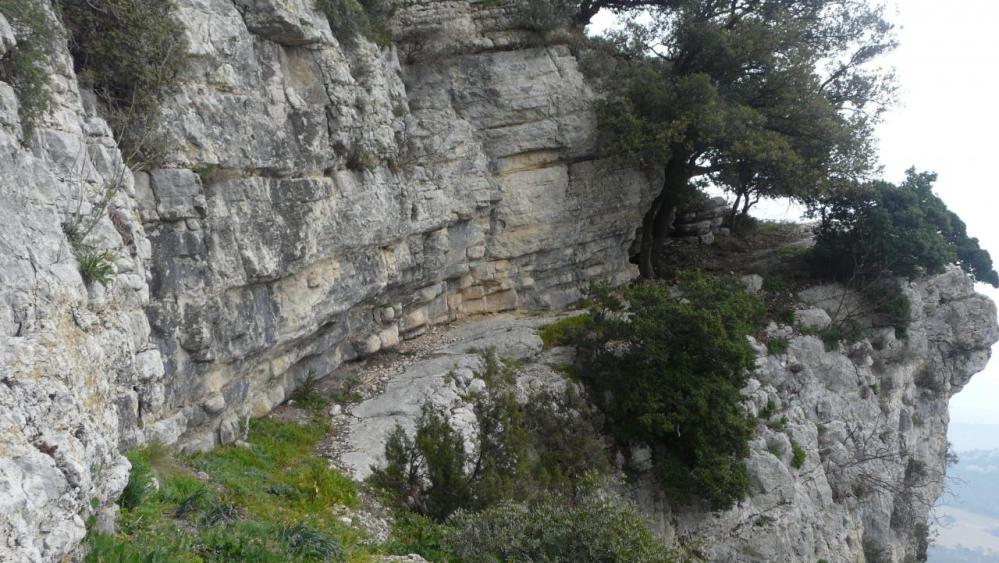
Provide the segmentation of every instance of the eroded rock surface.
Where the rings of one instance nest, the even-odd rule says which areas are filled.
[[[974,291],[971,281],[959,270],[955,270],[906,286],[914,313],[907,340],[898,340],[890,327],[870,326],[870,337],[831,351],[817,336],[807,335],[813,325],[770,326],[767,337],[789,339],[788,352],[773,356],[756,340],[758,364],[743,392],[748,412],[762,418],[746,461],[751,481],[750,496],[728,512],[711,513],[706,506],[673,506],[656,483],[648,450],[625,451],[619,468],[629,483],[619,491],[637,502],[664,540],[694,546],[713,562],[916,561],[924,551],[929,511],[942,492],[946,453],[947,402],[988,360],[990,347],[999,337],[995,305]],[[449,413],[451,425],[467,436],[476,432],[470,401],[464,396],[483,369],[482,355],[463,351],[495,349],[498,357],[510,354],[519,360],[518,386],[540,382],[550,388],[561,376],[552,367],[571,361],[571,350],[543,351],[534,331],[545,319],[480,322],[451,331],[452,342],[396,373],[383,393],[348,409],[337,418],[346,438],[336,457],[359,480],[370,474],[370,466],[384,463],[383,452],[387,436],[397,424],[411,433],[425,400]],[[818,317],[817,310],[835,320],[863,317],[853,293],[839,286],[820,286],[800,293],[802,320]]]
[[[0,81],[0,561],[57,561],[75,548],[87,532],[83,520],[117,499],[127,480],[129,464],[119,452],[155,434],[156,417],[152,415],[164,402],[163,363],[151,336],[145,312],[149,297],[147,262],[151,250],[137,215],[132,179],[106,123],[83,102],[66,49],[57,47],[50,65],[53,111],[29,132],[22,128],[18,113],[20,103],[11,86]],[[108,252],[115,274],[108,286],[84,280],[77,259],[82,250],[73,248],[66,232],[71,230],[87,234],[83,241],[94,252]],[[11,28],[0,15],[0,53],[14,47]],[[102,196],[109,185],[116,185],[116,195],[104,206]],[[113,225],[111,215],[120,216],[121,231]],[[55,14],[47,14],[54,26]]]
[[[78,82],[65,44],[55,44],[49,66],[54,106],[30,134],[20,126],[17,97],[9,84],[0,81],[0,561],[51,561],[71,554],[85,533],[84,520],[119,497],[129,466],[120,452],[152,439],[199,450],[239,439],[248,417],[266,414],[303,382],[422,334],[429,327],[479,314],[565,307],[591,279],[627,280],[634,273],[626,260],[635,229],[659,181],[596,156],[593,97],[569,49],[523,30],[514,0],[403,0],[393,23],[394,44],[386,48],[338,36],[309,0],[175,0],[194,63],[165,105],[164,164],[139,174],[126,171],[111,132]],[[825,352],[820,341],[778,326],[792,340],[788,356],[762,358],[757,388],[747,392],[758,410],[772,398],[788,421],[786,431],[762,431],[753,449],[754,497],[736,511],[721,516],[673,511],[655,494],[636,492],[668,533],[709,538],[719,560],[859,560],[901,561],[918,550],[912,531],[926,519],[920,503],[905,498],[936,498],[939,478],[923,488],[908,486],[906,475],[940,476],[945,445],[947,398],[983,367],[996,334],[994,309],[954,272],[910,287],[916,317],[907,342],[884,334],[842,352]],[[356,445],[352,466],[362,472],[378,454],[378,435],[410,416],[421,395],[452,400],[476,384],[477,349],[499,338],[503,353],[544,365],[531,325],[471,333],[390,386],[392,401],[366,405],[369,445]],[[115,273],[109,285],[84,281],[66,229],[90,224],[85,243],[111,256]],[[820,325],[840,312],[835,287],[804,294],[803,320]],[[700,246],[719,233],[719,205],[684,217],[683,235]],[[0,13],[0,57],[17,47],[16,32]],[[807,452],[803,469],[788,468],[791,440]],[[451,397],[436,381],[451,370],[461,375]],[[109,183],[119,186],[105,208],[101,197]],[[868,486],[873,478],[892,485],[887,489]],[[537,379],[553,375],[539,367]]]

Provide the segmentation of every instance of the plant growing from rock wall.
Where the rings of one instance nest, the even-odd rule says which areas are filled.
[[[13,29],[17,43],[16,47],[0,59],[0,79],[10,83],[17,95],[19,116],[25,137],[29,139],[40,118],[49,110],[53,100],[49,85],[50,69],[48,63],[53,46],[58,38],[54,22],[49,21],[48,13],[39,0],[0,0],[0,13],[6,17]]]
[[[134,169],[161,160],[166,149],[155,136],[162,114],[161,106],[164,96],[178,84],[189,65],[188,47],[183,24],[174,16],[175,6],[173,0],[56,0],[70,37],[70,51],[74,58],[74,65],[81,82],[92,87],[107,113],[108,120],[122,148],[126,163]]]
[[[580,374],[595,392],[594,396],[608,398],[602,405],[609,427],[620,443],[649,445],[653,450],[656,470],[663,487],[674,500],[686,503],[702,497],[715,509],[725,509],[747,494],[748,476],[743,459],[749,454],[748,442],[754,432],[754,424],[743,410],[740,391],[757,355],[746,339],[758,330],[763,320],[763,303],[745,292],[737,280],[711,278],[699,273],[680,273],[676,286],[664,282],[646,283],[619,290],[595,288],[591,296],[589,330],[577,341],[581,354]]]
[[[84,214],[84,205],[88,200],[89,184],[83,179],[87,156],[82,147],[81,154],[77,155],[80,171],[75,177],[78,191],[76,195],[76,207],[68,221],[63,225],[63,229],[78,260],[81,274],[87,283],[98,282],[105,286],[109,284],[115,272],[113,265],[114,254],[111,250],[98,248],[88,242],[89,236],[102,220],[107,215],[126,246],[135,250],[132,230],[126,217],[118,210],[111,207],[112,201],[125,185],[129,171],[124,163],[119,164],[113,177],[106,179],[98,195],[97,202]]]

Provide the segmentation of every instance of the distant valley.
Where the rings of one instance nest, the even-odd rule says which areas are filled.
[[[928,562],[933,563],[993,563],[999,560],[999,449],[967,451],[959,454],[959,462],[948,469],[947,483],[948,489],[936,509],[935,540],[929,551]]]

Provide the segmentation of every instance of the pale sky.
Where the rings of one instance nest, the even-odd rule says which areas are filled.
[[[900,181],[910,166],[939,173],[936,192],[967,224],[970,235],[978,238],[999,265],[999,190],[994,189],[999,171],[999,143],[994,141],[999,134],[999,71],[999,0],[892,0],[890,17],[900,28],[900,47],[885,60],[896,68],[900,89],[900,105],[888,115],[879,130],[881,157],[887,180]],[[999,424],[999,362],[997,358],[951,401],[952,422]],[[795,219],[798,211],[784,203],[771,202],[764,210],[768,217]],[[594,21],[594,28],[603,29],[613,24],[613,17],[602,12]],[[983,285],[980,290],[999,302],[999,291]],[[999,356],[999,345],[992,355]],[[994,446],[999,447],[999,435]]]

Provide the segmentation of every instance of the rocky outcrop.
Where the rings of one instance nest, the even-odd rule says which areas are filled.
[[[712,562],[904,562],[925,560],[928,513],[942,492],[947,450],[947,400],[987,363],[990,347],[999,337],[995,305],[974,291],[970,280],[957,269],[910,285],[907,290],[915,311],[907,340],[896,339],[892,327],[870,327],[872,336],[832,351],[806,326],[770,326],[765,337],[788,339],[788,352],[773,356],[757,340],[758,364],[743,392],[749,413],[761,419],[746,462],[751,481],[750,496],[728,512],[712,512],[705,506],[673,506],[650,471],[650,453],[646,448],[623,453],[619,467],[627,483],[618,493],[636,501],[664,539],[691,547]],[[522,388],[552,388],[563,377],[556,367],[572,361],[571,349],[544,350],[534,330],[547,321],[534,319],[480,321],[450,329],[448,343],[392,370],[383,393],[343,410],[337,409],[334,421],[342,441],[334,456],[357,480],[367,477],[372,466],[381,466],[386,439],[397,424],[411,432],[426,400],[447,414],[451,425],[467,437],[477,431],[470,390],[482,391],[483,349],[518,360],[517,383]],[[800,293],[802,318],[863,318],[863,304],[850,291],[838,286],[821,286]]]
[[[150,247],[137,216],[131,172],[126,169],[109,128],[83,100],[66,49],[56,49],[51,66],[52,111],[30,133],[23,130],[18,115],[19,100],[10,85],[0,81],[0,561],[56,561],[75,548],[85,534],[84,518],[117,499],[127,479],[129,466],[119,450],[143,439],[143,426],[155,424],[154,412],[163,398],[163,364],[152,341],[145,311],[150,298],[145,263],[150,257]],[[78,259],[84,249],[71,246],[66,230],[89,231],[83,242],[95,252],[108,251],[116,275],[108,286],[83,280]],[[0,16],[0,53],[14,46],[6,21]],[[113,184],[117,193],[108,203],[103,196]],[[115,228],[110,215],[122,217],[122,232]],[[132,241],[129,247],[123,242],[123,234]]]
[[[166,163],[132,174],[88,91],[81,90],[62,35],[54,33],[50,65],[52,108],[30,134],[21,128],[13,87],[0,84],[0,560],[57,561],[73,550],[85,533],[84,520],[120,496],[129,468],[122,451],[151,440],[202,450],[241,437],[248,417],[265,414],[308,378],[326,376],[348,361],[391,348],[437,324],[485,313],[564,307],[593,279],[625,280],[633,274],[626,260],[635,230],[658,182],[642,173],[596,157],[593,95],[568,48],[524,29],[516,0],[401,0],[393,22],[394,45],[384,48],[336,33],[310,0],[174,0],[192,56],[192,67],[164,105],[164,124],[157,132]],[[919,551],[911,531],[926,519],[922,499],[937,497],[945,447],[946,399],[983,366],[995,334],[994,310],[956,272],[912,285],[915,320],[907,342],[885,333],[840,352],[825,352],[816,338],[775,326],[791,340],[789,355],[762,358],[756,387],[746,391],[758,411],[772,400],[787,429],[760,432],[750,464],[756,478],[752,500],[724,516],[673,511],[664,500],[639,487],[635,492],[668,533],[714,539],[713,555],[725,560],[763,558],[901,561]],[[684,216],[677,232],[700,244],[718,232],[720,204]],[[106,252],[114,273],[108,286],[81,276],[81,252]],[[803,296],[834,319],[842,310],[834,288]],[[0,13],[0,58],[16,48],[16,31]],[[803,469],[786,466],[791,439],[807,453]],[[511,343],[536,353],[537,341],[520,327]],[[454,349],[446,362],[462,358],[474,374],[473,355]],[[72,245],[67,232],[84,226],[84,245]]]
[[[914,311],[907,339],[897,339],[893,328],[868,325],[869,337],[833,350],[811,333],[816,326],[769,326],[766,337],[788,339],[788,352],[772,356],[761,343],[757,370],[744,392],[750,412],[767,416],[769,423],[760,427],[747,462],[751,477],[751,498],[725,514],[710,514],[703,510],[671,507],[651,482],[638,485],[633,492],[649,514],[657,515],[660,529],[673,537],[698,540],[711,561],[755,561],[904,562],[925,560],[929,512],[943,491],[947,450],[948,399],[986,366],[992,345],[999,339],[995,304],[975,291],[971,280],[956,267],[944,274],[909,284],[905,290]],[[820,286],[801,292],[797,319],[863,320],[869,307],[855,294],[838,286]],[[795,447],[804,455],[798,468],[794,462]]]
[[[519,30],[516,5],[502,2],[406,0],[396,14],[397,45],[381,49],[362,38],[338,37],[311,1],[176,0],[193,59],[192,67],[164,107],[164,125],[156,134],[167,163],[133,175],[124,165],[111,132],[80,87],[62,35],[53,33],[51,68],[54,108],[30,137],[19,127],[17,98],[9,84],[0,83],[0,469],[0,559],[55,560],[70,551],[85,534],[83,520],[120,494],[129,466],[119,452],[152,439],[198,450],[238,438],[248,417],[265,414],[309,377],[323,377],[344,362],[391,347],[432,325],[480,313],[565,306],[591,278],[628,278],[627,251],[652,185],[643,174],[595,159],[592,95],[567,47],[542,45],[537,34]],[[84,281],[66,228],[94,224],[84,242],[96,252],[111,251],[114,273],[110,285]],[[16,46],[15,31],[0,18],[0,57]]]
[[[642,174],[594,159],[592,96],[565,46],[528,47],[508,6],[494,2],[409,2],[399,8],[400,45],[380,50],[370,43],[334,37],[322,16],[304,5],[294,9],[284,2],[177,1],[179,18],[186,23],[195,69],[167,110],[165,136],[175,148],[173,168],[152,171],[137,180],[141,211],[153,248],[150,319],[166,365],[167,400],[160,417],[172,421],[174,437],[187,447],[205,448],[235,439],[246,417],[265,414],[308,377],[323,377],[344,362],[392,346],[434,324],[477,314],[519,309],[560,307],[577,300],[580,288],[594,278],[620,279],[628,274],[626,251],[651,185]],[[421,28],[420,42],[406,40]]]

